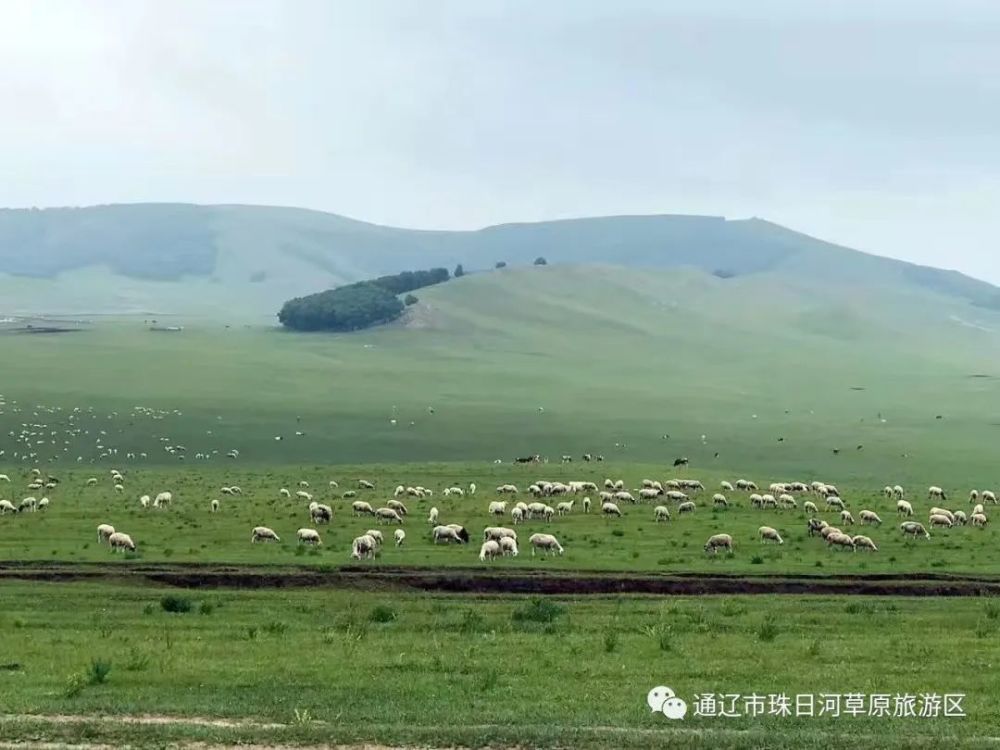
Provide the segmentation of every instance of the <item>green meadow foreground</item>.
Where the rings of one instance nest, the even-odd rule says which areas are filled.
[[[930,528],[931,539],[903,537],[894,501],[873,488],[837,483],[857,526],[842,526],[838,511],[826,511],[821,497],[800,493],[797,510],[752,509],[746,492],[727,492],[732,507],[715,510],[711,501],[723,477],[687,469],[678,474],[662,467],[617,464],[504,466],[467,464],[337,466],[251,470],[234,462],[225,467],[127,471],[123,491],[115,491],[109,474],[97,470],[54,472],[61,481],[56,488],[29,492],[25,487],[32,475],[6,469],[13,481],[0,483],[0,498],[18,504],[24,496],[45,494],[51,502],[44,511],[0,515],[0,559],[14,561],[93,562],[184,562],[322,566],[363,565],[480,567],[484,569],[536,569],[777,574],[967,573],[985,576],[1000,575],[1000,547],[996,525],[939,529],[927,525],[930,502],[925,488],[909,487],[916,518]],[[525,489],[535,479],[602,481],[621,478],[631,490],[647,478],[663,481],[671,475],[702,479],[707,490],[691,495],[697,509],[682,515],[665,497],[635,504],[619,503],[622,518],[603,518],[597,493],[544,498],[549,505],[574,500],[572,511],[549,522],[537,518],[516,526],[521,555],[483,564],[477,558],[484,527],[513,525],[509,512],[516,500],[535,501]],[[806,500],[821,506],[820,517],[852,534],[868,534],[879,548],[877,552],[828,548],[821,538],[807,535]],[[386,505],[397,485],[425,486],[436,493],[429,498],[400,497],[409,512],[402,525],[379,525],[372,517],[354,515],[351,503],[362,499],[375,508]],[[428,513],[436,506],[441,524],[459,523],[469,529],[470,545],[432,544]],[[373,527],[382,529],[387,542],[375,561],[350,561],[351,541]],[[136,553],[115,554],[97,540],[97,525],[109,524],[133,537]],[[562,556],[532,556],[528,538],[535,532],[554,533],[566,551]],[[307,498],[295,497],[297,491],[310,492],[314,500],[333,506],[332,523],[315,525],[310,518]],[[707,555],[702,548],[710,535],[731,533],[736,547],[734,555]],[[504,496],[509,510],[502,518],[487,514],[489,503],[499,498],[495,488],[510,481],[519,486],[519,496]],[[967,486],[949,487],[948,508],[970,512]],[[170,490],[174,498],[169,509],[142,508],[138,499]],[[259,525],[274,528],[281,542],[250,544],[251,529]],[[317,528],[323,545],[307,548],[295,540],[299,528]],[[760,526],[776,527],[785,544],[761,544],[757,534]],[[444,497],[446,486],[478,484],[476,495]],[[860,525],[860,510],[873,509],[884,521],[880,527]],[[671,508],[671,521],[655,523],[653,508],[661,503]],[[396,548],[391,538],[398,527],[406,532],[405,544]],[[582,512],[583,495],[594,494],[591,513]],[[242,496],[223,495],[220,489],[234,485],[241,487]],[[361,477],[375,482],[376,490],[356,489]],[[772,477],[753,477],[765,490]],[[219,500],[219,512],[210,512],[211,500]],[[98,479],[98,485],[86,486],[90,476]],[[341,497],[351,487],[358,496]],[[288,487],[291,498],[279,493]]]
[[[1,693],[0,739],[128,743],[139,746],[188,741],[304,744],[361,741],[447,746],[555,744],[578,747],[800,747],[971,747],[996,733],[996,641],[1000,634],[1000,605],[994,600],[801,597],[604,598],[484,598],[418,595],[402,591],[350,592],[327,589],[284,591],[179,590],[137,586],[3,582]],[[670,687],[691,706],[685,720],[672,722],[647,708],[646,694],[659,684]],[[175,717],[167,723],[126,725],[96,719],[44,721],[37,715],[69,717],[111,715]],[[740,695],[732,718],[713,715],[704,703],[696,716],[695,695]],[[791,716],[769,709],[751,719],[753,696],[790,695]],[[926,695],[964,694],[961,717],[945,717]],[[798,694],[815,696],[815,716],[795,715]],[[823,694],[841,694],[840,717],[820,708]],[[889,696],[888,716],[869,713],[872,694]],[[848,708],[848,694],[864,694],[864,712]],[[184,724],[184,717],[231,719],[236,722]],[[916,717],[894,706],[911,694]]]

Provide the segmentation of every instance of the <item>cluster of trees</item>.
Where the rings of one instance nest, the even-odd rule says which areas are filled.
[[[401,316],[405,305],[396,296],[413,290],[448,280],[449,276],[447,269],[436,268],[424,271],[410,271],[352,284],[286,301],[278,314],[279,321],[286,327],[301,331],[354,331],[389,322]],[[406,305],[413,305],[418,299],[411,294],[407,294],[405,301]]]

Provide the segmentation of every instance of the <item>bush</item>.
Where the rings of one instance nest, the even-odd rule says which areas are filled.
[[[103,684],[111,670],[112,664],[108,661],[97,659],[93,659],[87,672],[87,678],[88,684],[93,685]]]
[[[411,306],[417,303],[419,300],[415,295],[411,294],[407,294],[404,298],[404,302],[405,306]]]
[[[762,642],[770,642],[774,640],[779,633],[779,628],[772,620],[765,620],[758,626],[756,636]]]
[[[397,614],[389,605],[376,605],[369,614],[369,620],[376,623],[381,623],[383,624],[392,622],[397,619]]]
[[[527,604],[515,609],[512,614],[512,619],[517,622],[530,622],[551,623],[566,612],[563,607],[550,601],[539,598],[534,598]]]
[[[616,650],[619,642],[619,636],[616,630],[608,629],[605,633],[603,639],[603,645],[606,653],[611,653]]]
[[[74,698],[80,695],[87,686],[87,679],[82,673],[74,673],[69,678],[63,692],[64,697],[69,698]]]
[[[288,626],[286,623],[279,621],[272,621],[267,623],[263,626],[263,630],[268,634],[274,636],[281,636],[288,630]]]
[[[172,613],[189,613],[192,609],[192,604],[191,600],[186,598],[169,595],[162,598],[160,603],[163,610]]]
[[[453,273],[453,278],[459,278],[465,274],[462,264],[458,264],[455,269]]]
[[[764,559],[758,555],[756,555],[751,558],[750,563],[754,565],[760,565],[764,563]]]
[[[987,618],[991,620],[997,620],[1000,616],[1000,602],[995,598],[992,599],[988,600],[984,606],[984,612]]]
[[[540,256],[534,260],[534,265],[539,266],[547,265],[547,260],[543,257]]]
[[[496,270],[497,269],[501,269],[506,268],[507,264],[505,261],[497,261],[495,265]]]
[[[199,607],[200,614],[205,615],[211,615],[214,610],[214,605],[208,602],[202,602]]]

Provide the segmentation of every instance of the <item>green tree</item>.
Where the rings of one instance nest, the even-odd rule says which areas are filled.
[[[465,274],[462,264],[458,264],[455,269],[453,273],[453,278],[459,278]]]
[[[539,266],[547,265],[547,261],[544,257],[540,256],[534,260],[534,265]]]
[[[501,269],[506,267],[507,263],[504,261],[497,261],[495,265],[496,270],[497,269]]]
[[[411,306],[415,304],[419,301],[417,297],[412,294],[407,294],[404,299],[404,304],[407,306]]]

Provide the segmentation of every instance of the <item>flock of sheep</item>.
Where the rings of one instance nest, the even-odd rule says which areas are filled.
[[[527,486],[523,494],[516,484],[500,484],[486,507],[487,516],[498,521],[509,517],[511,526],[493,525],[484,527],[478,559],[485,562],[519,555],[517,526],[530,519],[549,522],[578,511],[589,513],[596,506],[603,517],[611,520],[624,516],[623,508],[651,502],[654,523],[670,522],[673,517],[697,512],[698,505],[693,498],[706,491],[702,482],[693,479],[643,480],[639,488],[627,489],[623,480],[608,479],[600,487],[592,481],[536,481]],[[711,498],[712,509],[729,510],[733,493],[744,493],[751,509],[783,511],[800,509],[805,513],[808,535],[821,537],[829,547],[876,552],[879,548],[869,535],[846,533],[843,529],[857,525],[879,528],[883,521],[873,509],[861,509],[855,518],[835,485],[821,482],[773,483],[762,493],[754,482],[742,479],[734,483],[723,481]],[[370,517],[378,525],[397,525],[392,537],[396,547],[402,547],[407,537],[403,525],[410,513],[403,499],[433,499],[434,490],[420,486],[396,485],[391,497],[377,507],[357,497],[357,492],[377,493],[375,482],[359,479],[355,488],[338,494],[349,501],[353,517]],[[973,490],[970,494],[971,513],[934,506],[928,510],[928,526],[949,528],[968,524],[981,528],[989,524],[984,505],[997,503],[995,492]],[[306,503],[312,526],[297,529],[296,540],[303,545],[322,545],[322,538],[317,527],[333,522],[333,506],[315,501],[306,481],[300,481],[293,498]],[[914,519],[914,507],[901,486],[885,486],[882,495],[895,501],[902,535],[930,539],[928,528]],[[472,541],[468,530],[460,524],[441,522],[439,508],[431,506],[426,518],[431,543],[465,545]],[[381,529],[366,529],[351,541],[350,559],[373,559],[385,543]],[[102,522],[97,528],[98,542],[108,544],[112,551],[137,551],[132,536]],[[50,499],[30,496],[16,504],[0,499],[0,514],[45,511]],[[565,549],[553,533],[534,533],[528,539],[531,551],[562,555]],[[733,534],[715,533],[704,544],[705,553],[734,552]],[[173,494],[165,490],[154,497],[143,495],[137,500],[142,508],[165,509],[172,504]],[[60,480],[32,468],[28,490],[55,489]],[[250,543],[281,542],[281,538],[271,527],[260,525],[251,529]],[[777,528],[762,524],[756,533],[761,543],[785,544]],[[450,486],[441,491],[444,497],[462,498],[476,496],[478,486],[473,482],[468,487]],[[119,470],[110,470],[110,483],[116,493],[124,493],[125,477]],[[943,505],[948,497],[941,487],[932,486],[926,497]],[[237,485],[220,487],[221,496],[241,496],[244,491]],[[839,527],[819,518],[821,511],[838,513]],[[219,498],[210,500],[209,511],[216,514],[222,508]],[[277,495],[291,500],[293,493],[287,488],[280,488]],[[91,488],[100,482],[93,476],[84,483]],[[330,481],[330,492],[339,490],[338,482]],[[8,475],[0,474],[0,483],[11,481]],[[531,496],[531,501],[517,499],[526,494]]]

